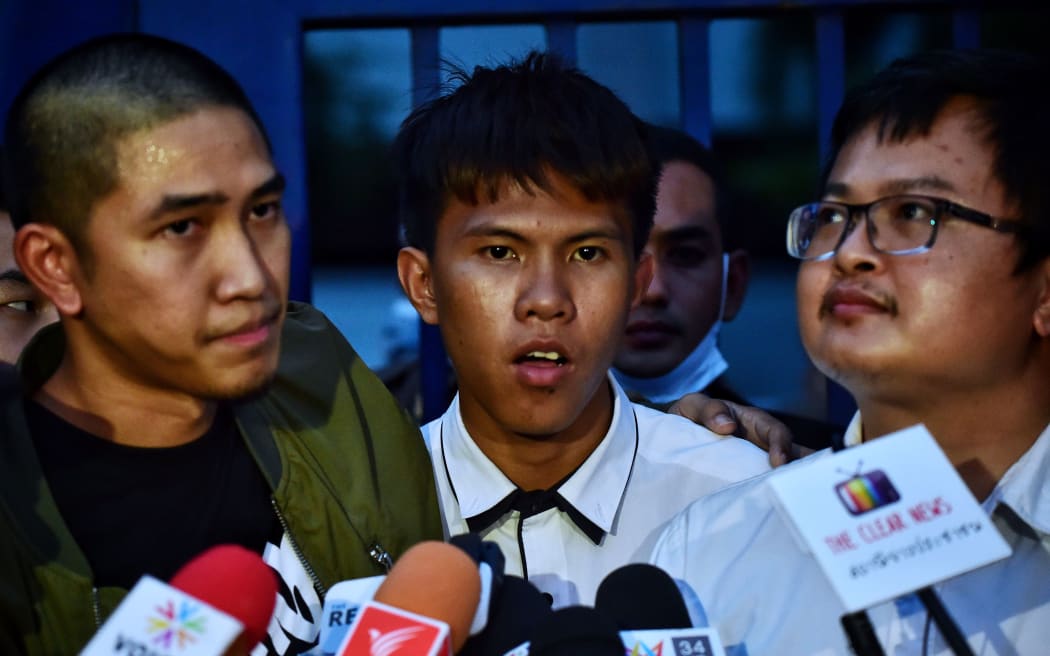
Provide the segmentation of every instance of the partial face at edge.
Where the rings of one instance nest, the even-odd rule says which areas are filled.
[[[409,261],[404,250],[400,260],[402,281],[425,320],[439,324],[457,375],[463,417],[475,438],[510,434],[537,437],[570,434],[609,420],[611,399],[603,382],[617,350],[639,280],[648,276],[647,267],[636,267],[631,244],[631,227],[622,210],[590,201],[555,174],[552,195],[536,189],[533,195],[511,185],[497,202],[471,206],[453,201],[439,221],[433,256],[409,249],[426,270],[421,290],[414,293],[404,274]]]
[[[710,177],[695,165],[682,161],[671,161],[662,168],[659,182],[653,228],[645,249],[653,259],[653,277],[638,307],[631,312],[623,345],[616,359],[617,368],[631,376],[647,378],[661,376],[671,371],[694,350],[718,318],[722,294],[722,235],[716,216],[714,184]]]
[[[28,281],[19,269],[13,254],[14,227],[7,212],[0,211],[0,363],[15,363],[25,346],[40,328],[58,319],[57,314],[54,307],[47,298]]]
[[[93,206],[86,237],[93,263],[90,276],[78,275],[81,308],[69,331],[78,334],[87,353],[133,384],[165,388],[203,398],[231,398],[250,393],[266,383],[276,370],[280,333],[287,299],[290,235],[280,203],[283,182],[274,167],[265,144],[252,120],[238,109],[206,108],[158,127],[128,136],[118,144],[119,187]]]

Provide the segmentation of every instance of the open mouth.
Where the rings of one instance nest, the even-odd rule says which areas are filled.
[[[552,366],[561,366],[567,363],[567,359],[559,353],[554,351],[530,351],[516,361],[517,364],[536,364]]]

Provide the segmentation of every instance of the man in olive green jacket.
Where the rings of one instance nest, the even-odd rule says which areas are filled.
[[[10,111],[6,134],[11,172],[15,251],[21,270],[57,307],[61,323],[42,332],[22,355],[17,382],[0,393],[0,653],[61,654],[78,652],[143,573],[166,579],[186,561],[213,544],[238,543],[261,553],[279,578],[279,599],[267,636],[253,653],[300,654],[316,643],[324,593],[336,581],[382,573],[411,543],[442,536],[431,469],[417,429],[332,325],[312,307],[287,302],[290,233],[280,206],[284,180],[274,166],[263,128],[241,89],[225,71],[196,51],[155,37],[126,34],[92,41],[58,57],[29,82]]]

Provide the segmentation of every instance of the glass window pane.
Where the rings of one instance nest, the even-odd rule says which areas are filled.
[[[583,24],[577,30],[578,65],[583,71],[611,89],[639,116],[645,120],[662,125],[678,125],[680,112],[677,30],[674,21],[655,22],[627,22]]]
[[[440,30],[440,45],[441,57],[448,62],[469,72],[477,65],[490,66],[502,64],[521,58],[531,50],[544,50],[546,46],[546,34],[542,26],[531,24],[526,25],[502,25],[447,27]],[[443,81],[447,81],[447,73],[443,73]]]

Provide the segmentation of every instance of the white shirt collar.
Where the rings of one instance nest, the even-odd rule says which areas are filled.
[[[582,514],[606,532],[611,530],[630,476],[638,445],[637,425],[632,406],[622,389],[611,375],[607,378],[613,394],[613,411],[609,429],[597,447],[559,489],[559,493]],[[458,394],[440,421],[438,446],[448,480],[463,517],[474,516],[492,508],[517,487],[486,457],[471,437],[462,421]]]
[[[1049,423],[1030,448],[1011,466],[1000,480],[986,502],[986,509],[991,510],[996,503],[1002,503],[1010,507],[1022,520],[1046,536],[1050,535],[1050,487],[1047,483],[1050,478],[1050,425]]]
[[[860,413],[858,410],[855,413],[847,427],[843,437],[844,446],[847,448],[860,445],[863,441],[863,430]]]

